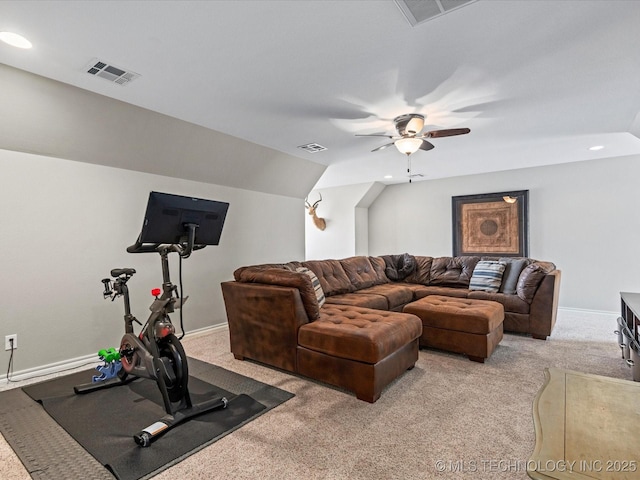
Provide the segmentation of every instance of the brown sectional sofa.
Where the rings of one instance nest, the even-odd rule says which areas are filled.
[[[338,260],[319,260],[241,267],[234,272],[235,281],[223,282],[222,288],[228,319],[232,352],[237,359],[247,358],[289,371],[297,373],[355,392],[358,398],[371,402],[376,402],[385,386],[415,364],[418,354],[418,340],[422,333],[422,323],[417,316],[401,312],[404,306],[418,299],[431,295],[497,301],[505,307],[504,331],[530,334],[537,339],[545,339],[553,330],[557,312],[560,272],[552,263],[527,259],[504,259],[513,270],[511,275],[505,270],[503,283],[510,277],[510,290],[493,293],[468,289],[476,263],[497,258],[404,256],[369,257],[359,256]],[[319,281],[321,292],[317,292],[309,275],[295,270],[303,267],[311,270]]]

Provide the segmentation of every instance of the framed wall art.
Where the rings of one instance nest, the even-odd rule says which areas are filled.
[[[506,192],[460,196],[452,196],[453,256],[469,255],[484,256],[519,257],[528,257],[528,190]]]

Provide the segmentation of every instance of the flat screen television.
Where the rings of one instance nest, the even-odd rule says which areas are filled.
[[[229,204],[224,202],[177,195],[152,191],[150,192],[141,234],[138,241],[144,244],[178,244],[185,243],[189,234],[189,225],[196,225],[194,245],[218,245],[219,243]]]

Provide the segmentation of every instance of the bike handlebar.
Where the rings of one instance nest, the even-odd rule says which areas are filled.
[[[134,244],[130,246],[126,249],[128,253],[142,253],[157,252],[161,244],[158,243],[154,244],[143,244],[140,240],[139,236]]]
[[[177,253],[184,258],[188,258],[192,251],[198,250],[207,247],[203,244],[198,244],[192,245],[189,249],[189,241],[185,244],[166,244],[158,243],[148,244],[142,243],[139,236],[134,244],[126,248],[128,253],[144,253],[159,252],[164,249]]]

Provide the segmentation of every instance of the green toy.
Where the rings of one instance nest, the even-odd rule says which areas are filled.
[[[114,362],[120,360],[120,353],[116,349],[112,347],[113,348],[103,349],[98,352],[99,358],[107,363],[109,363]]]
[[[92,382],[99,382],[116,377],[122,366],[120,359],[121,357],[119,352],[114,348],[110,348],[106,349],[101,349],[98,353],[99,358],[105,363],[96,367],[96,370],[101,374],[92,377]]]

